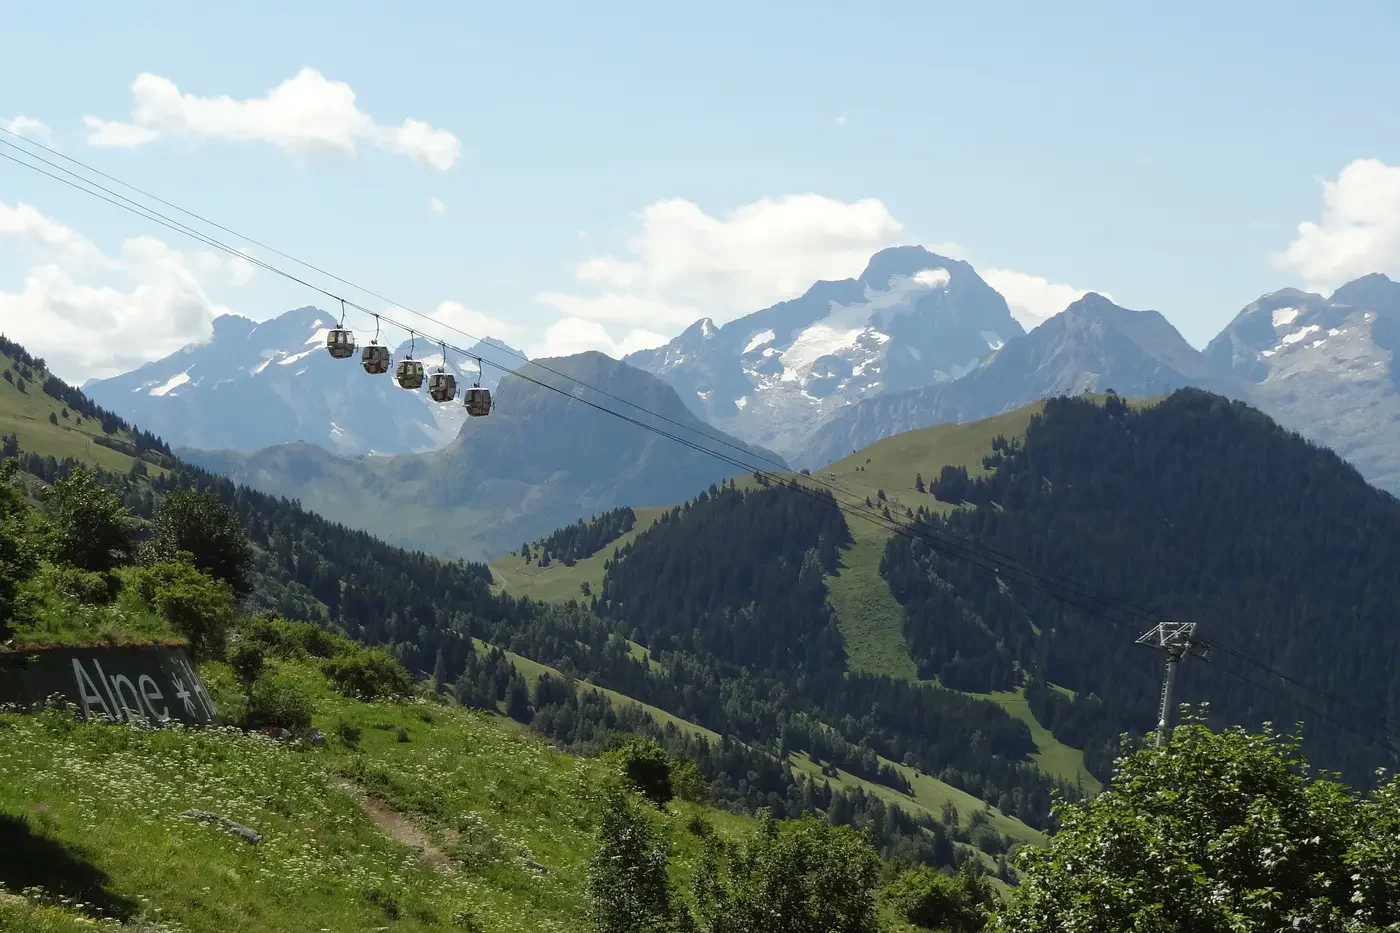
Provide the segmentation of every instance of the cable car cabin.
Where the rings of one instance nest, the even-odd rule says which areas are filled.
[[[387,373],[390,365],[390,351],[388,347],[375,344],[364,346],[362,353],[362,366],[367,373],[374,375]]]
[[[429,375],[428,391],[431,398],[438,403],[452,401],[456,396],[456,382],[455,377],[452,373],[442,372],[436,372]]]
[[[399,386],[404,389],[416,390],[422,387],[424,380],[424,368],[421,361],[410,359],[399,360],[396,369],[395,378]]]
[[[489,415],[492,405],[491,394],[489,390],[478,386],[474,386],[465,390],[464,397],[464,405],[469,416],[484,416]]]
[[[353,334],[350,330],[338,327],[329,330],[327,334],[327,349],[332,357],[339,359],[347,358],[354,354],[356,348]]]

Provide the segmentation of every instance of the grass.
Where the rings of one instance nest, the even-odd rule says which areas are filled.
[[[42,392],[42,381],[26,380],[26,392],[18,390],[19,368],[8,356],[0,353],[0,370],[9,369],[15,378],[15,384],[0,378],[0,435],[15,434],[22,451],[62,458],[71,457],[84,463],[123,473],[129,471],[134,461],[132,457],[95,443],[93,438],[106,437],[98,420],[85,418],[78,424],[79,414],[69,410],[67,419],[62,417],[63,403]],[[58,424],[49,423],[50,414],[56,415]],[[161,473],[159,468],[150,466],[153,475]],[[123,434],[118,434],[119,439],[130,440]]]
[[[595,590],[600,589],[603,581],[605,562],[613,556],[617,549],[630,543],[642,532],[651,527],[668,507],[646,507],[635,509],[636,521],[634,527],[590,557],[577,561],[572,568],[554,560],[548,567],[540,567],[535,563],[527,562],[517,553],[508,554],[492,562],[490,566],[497,585],[514,596],[525,596],[548,602],[563,602],[573,598],[583,600],[581,585],[586,582]]]
[[[1102,791],[1102,783],[1085,768],[1083,752],[1061,743],[1048,729],[1041,725],[1032,712],[1022,690],[1018,689],[1013,691],[1003,691],[986,694],[972,694],[996,702],[1010,715],[1026,723],[1030,730],[1032,739],[1038,750],[1030,756],[1043,771],[1072,785],[1080,786],[1090,796],[1095,796]]]
[[[21,592],[28,605],[21,619],[14,622],[12,633],[13,648],[73,645],[169,644],[186,642],[160,614],[142,602],[130,580],[137,572],[135,568],[121,568],[114,573],[123,585],[116,599],[105,605],[86,603],[60,595],[66,571],[45,562],[35,576],[21,587]]]
[[[679,730],[713,742],[719,742],[721,738],[719,734],[702,726],[676,716],[660,708],[645,703],[613,690],[595,685],[586,680],[577,679],[577,683],[584,688],[596,690],[609,698],[615,706],[635,706],[650,714],[659,725],[674,724]],[[556,669],[505,650],[505,655],[514,665],[532,690],[541,676],[547,673],[561,678],[565,676]],[[477,651],[484,654],[493,647],[480,639],[473,639]],[[633,644],[634,651],[645,650]]]
[[[278,673],[301,682],[316,699],[315,725],[329,737],[324,747],[289,744],[234,730],[147,729],[75,722],[57,711],[37,716],[0,715],[0,830],[12,858],[0,855],[0,880],[8,888],[22,870],[43,880],[49,907],[30,898],[0,897],[0,928],[64,931],[92,928],[72,903],[105,904],[107,915],[185,931],[448,930],[463,911],[488,931],[577,930],[585,924],[585,873],[599,818],[599,792],[610,776],[603,762],[568,755],[520,731],[504,718],[429,701],[363,703],[339,697],[309,663],[281,662]],[[678,883],[686,884],[701,843],[684,827],[697,813],[731,839],[749,831],[752,820],[678,801],[657,816],[674,841],[673,867]],[[364,806],[364,794],[380,800],[448,861],[436,866],[377,822]],[[215,826],[181,817],[191,807],[212,811],[263,833],[255,847]],[[220,664],[204,669],[212,691],[228,706],[232,675]],[[341,724],[361,731],[353,749],[337,740]]]

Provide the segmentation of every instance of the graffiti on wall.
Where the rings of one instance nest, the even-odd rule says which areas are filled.
[[[102,717],[111,721],[141,721],[160,723],[172,720],[194,724],[209,724],[216,720],[215,706],[184,648],[157,646],[116,646],[112,647],[62,647],[0,653],[0,703],[34,706],[57,694],[74,704],[85,717]]]

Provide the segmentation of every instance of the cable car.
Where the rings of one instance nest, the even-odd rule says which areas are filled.
[[[344,359],[353,355],[356,349],[353,333],[348,329],[339,326],[328,330],[327,335],[327,350],[333,358]]]
[[[395,378],[399,386],[404,389],[415,390],[421,388],[424,381],[424,368],[421,361],[410,358],[406,358],[399,361],[396,367]]]
[[[428,394],[435,401],[441,403],[452,401],[456,396],[456,380],[454,374],[440,370],[431,374],[428,381]]]
[[[465,389],[464,396],[464,405],[469,416],[477,417],[489,415],[492,405],[491,395],[490,391],[477,385]]]
[[[387,373],[390,365],[390,352],[388,347],[373,343],[362,348],[362,366],[367,373],[374,375]]]
[[[370,345],[365,346],[362,351],[361,358],[362,366],[368,374],[375,375],[387,373],[390,367],[391,355],[389,347],[378,345],[379,327],[379,315],[375,314],[376,331]]]

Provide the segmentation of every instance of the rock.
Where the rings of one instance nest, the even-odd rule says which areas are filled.
[[[545,866],[529,858],[523,858],[521,862],[523,866],[544,874],[548,874],[548,868]]]
[[[309,741],[312,746],[318,748],[324,747],[326,741],[324,733],[320,730],[313,728],[309,734]]]
[[[217,823],[225,830],[241,837],[251,845],[257,845],[261,840],[261,836],[257,831],[232,821],[212,812],[196,809],[190,809],[181,813],[182,817],[193,819],[203,822]]]

